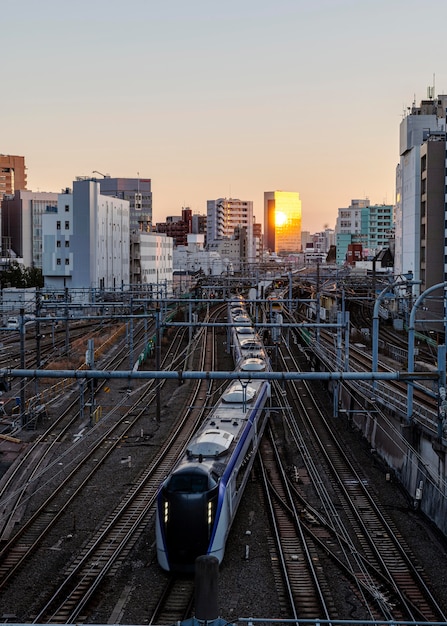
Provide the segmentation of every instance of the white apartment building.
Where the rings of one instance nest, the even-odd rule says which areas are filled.
[[[224,239],[235,239],[235,232],[240,231],[244,228],[246,231],[246,244],[244,248],[242,261],[250,263],[255,262],[255,245],[253,239],[253,202],[230,198],[219,198],[218,200],[207,200],[207,246]]]
[[[163,294],[168,295],[172,292],[173,274],[173,238],[161,233],[133,232],[131,235],[131,249],[130,253],[131,263],[131,285],[141,284],[143,286],[151,285],[156,288],[159,286],[163,289]]]
[[[109,289],[128,288],[130,281],[130,257],[129,202],[115,197],[101,195],[99,182],[88,178],[78,178],[73,184],[73,193],[68,188],[65,193],[59,194],[57,207],[50,207],[42,217],[43,241],[42,269],[46,288],[90,288]]]
[[[194,274],[200,271],[207,275],[218,276],[227,271],[229,267],[232,268],[231,261],[227,258],[223,258],[217,250],[211,249],[204,249],[204,235],[196,234],[188,234],[187,239],[188,243],[187,246],[177,246],[174,250],[174,267],[176,271],[186,272],[186,274]],[[224,242],[217,242],[216,246]]]

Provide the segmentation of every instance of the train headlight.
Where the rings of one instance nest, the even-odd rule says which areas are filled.
[[[163,515],[164,523],[167,524],[169,517],[169,504],[166,500],[164,503],[163,511]]]
[[[212,502],[208,502],[207,511],[207,522],[209,526],[211,526],[213,522],[213,509]]]

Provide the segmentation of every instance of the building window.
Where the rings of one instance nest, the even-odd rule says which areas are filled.
[[[57,258],[57,265],[61,265],[61,259],[59,258]]]
[[[59,221],[57,221],[57,225],[56,226],[57,230],[61,230],[61,222]]]
[[[65,212],[69,212],[69,207],[70,209],[69,205],[66,204],[65,207]]]
[[[65,248],[69,248],[69,243],[70,243],[67,239],[65,242]]]
[[[60,240],[58,240],[56,246],[57,244],[58,249],[59,248],[61,247],[61,243]]]
[[[69,259],[65,259],[65,265],[69,265]]]
[[[65,230],[68,230],[70,228],[70,224],[69,221],[65,221]]]

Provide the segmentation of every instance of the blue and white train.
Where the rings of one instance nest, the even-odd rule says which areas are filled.
[[[258,339],[248,316],[240,327],[237,318],[245,314],[245,307],[241,299],[229,305],[229,320],[236,325],[232,331],[233,352],[237,371],[241,371],[241,379],[231,381],[217,404],[191,439],[184,454],[177,462],[173,470],[160,487],[157,498],[156,531],[157,558],[160,565],[166,571],[193,572],[196,558],[203,555],[216,556],[220,564],[224,556],[226,541],[254,461],[268,415],[267,404],[270,397],[270,382],[266,380],[250,380],[250,372],[269,370],[269,362],[265,351]],[[259,342],[260,348],[255,350],[245,350],[243,341]],[[246,338],[249,327],[250,340]]]

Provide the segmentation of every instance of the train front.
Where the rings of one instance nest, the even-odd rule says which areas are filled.
[[[193,572],[196,558],[207,553],[213,528],[217,506],[218,490],[218,485],[209,472],[206,466],[198,462],[193,462],[179,468],[172,473],[161,486],[158,495],[156,528],[157,558],[160,565],[164,570],[182,572]]]

